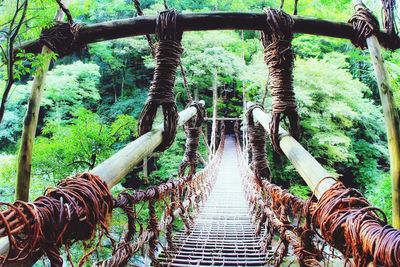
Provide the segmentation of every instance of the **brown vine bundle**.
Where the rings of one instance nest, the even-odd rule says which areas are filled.
[[[297,139],[300,137],[300,129],[299,118],[295,96],[293,89],[293,78],[294,54],[291,45],[293,35],[292,31],[293,25],[293,20],[291,16],[278,9],[265,8],[266,20],[265,29],[262,33],[262,43],[264,47],[264,60],[268,67],[269,71],[269,77],[272,99],[272,117],[270,131],[270,138],[275,151],[280,152],[279,141],[279,127],[281,120],[287,118],[289,121],[289,131],[292,136]]]
[[[176,22],[177,12],[174,10],[167,10],[160,13],[157,19],[156,26],[156,35],[158,39],[156,46],[155,56],[156,60],[156,66],[150,88],[148,94],[148,98],[140,116],[139,123],[139,134],[142,135],[148,132],[152,129],[153,123],[159,107],[162,107],[164,118],[164,123],[163,140],[161,144],[156,150],[163,151],[169,147],[173,142],[175,138],[178,118],[178,114],[173,90],[176,77],[176,70],[180,61],[180,56],[184,52],[180,42],[182,37],[182,32],[177,31]]]

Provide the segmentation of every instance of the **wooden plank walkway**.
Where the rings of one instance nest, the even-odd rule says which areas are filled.
[[[258,243],[259,238],[254,235],[255,227],[251,222],[248,210],[248,204],[244,195],[235,145],[235,141],[233,137],[227,136],[225,140],[224,152],[215,185],[205,205],[196,218],[190,235],[186,235],[183,231],[176,234],[173,240],[177,246],[176,251],[169,251],[160,254],[159,259],[162,266],[174,266],[178,267],[182,266],[265,266],[267,260],[273,256],[273,251],[267,255],[262,252]]]

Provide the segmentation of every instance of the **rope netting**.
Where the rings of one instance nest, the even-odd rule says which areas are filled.
[[[133,194],[123,193],[118,196],[115,206],[123,209],[127,215],[128,219],[128,230],[123,239],[109,259],[95,264],[98,266],[125,266],[127,262],[135,253],[148,244],[148,250],[147,254],[152,261],[153,266],[158,266],[157,253],[159,242],[160,234],[164,232],[166,239],[168,248],[174,247],[172,236],[172,226],[178,214],[185,226],[186,233],[190,233],[191,226],[195,217],[193,213],[197,213],[211,191],[216,178],[218,168],[223,150],[224,143],[222,139],[217,153],[211,162],[201,171],[192,176],[187,176],[161,184],[144,191],[137,191]],[[143,224],[138,223],[137,215],[134,211],[136,206],[144,202],[148,202],[149,212],[149,217],[146,230]],[[154,206],[156,202],[163,206],[160,208],[164,211],[161,219],[157,217]]]
[[[303,214],[303,210],[306,204],[303,200],[290,194],[290,193],[265,179],[260,184],[257,178],[246,162],[238,140],[236,143],[245,194],[250,206],[250,211],[253,221],[256,225],[256,234],[261,235],[260,240],[260,245],[266,253],[270,248],[274,237],[276,234],[280,240],[276,248],[274,255],[274,262],[270,262],[275,266],[280,266],[289,250],[289,245],[293,247],[296,256],[301,266],[323,266],[320,262],[322,259],[321,251],[316,247],[309,223],[301,227],[296,227],[290,219],[295,217],[295,221],[300,222],[299,215]]]
[[[244,183],[244,189],[250,205],[250,210],[254,220],[258,226],[256,231],[260,234],[263,228],[262,245],[266,250],[270,246],[274,235],[279,235],[280,241],[276,249],[274,265],[278,266],[282,263],[284,256],[288,253],[290,244],[301,266],[322,266],[328,261],[332,253],[326,252],[325,243],[343,253],[345,260],[345,264],[352,266],[367,266],[371,262],[377,266],[400,266],[400,231],[388,225],[383,212],[377,208],[371,206],[369,202],[364,198],[360,192],[352,188],[346,188],[341,182],[337,182],[323,194],[318,201],[314,196],[307,200],[303,200],[267,180],[263,180],[261,187],[257,178],[246,162],[241,150],[240,142],[236,142]],[[240,134],[236,132],[237,140]]]

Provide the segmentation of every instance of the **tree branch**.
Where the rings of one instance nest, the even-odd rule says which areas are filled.
[[[28,5],[28,0],[25,0],[20,6],[20,2],[21,1],[17,0],[16,6],[16,10],[10,23],[10,26],[8,31],[7,42],[7,52],[5,57],[7,64],[7,81],[2,97],[0,107],[0,124],[4,116],[7,99],[14,82],[14,63],[15,59],[14,54],[14,43],[17,36],[25,19]],[[22,13],[19,19],[15,28],[14,29],[14,25],[20,12]]]

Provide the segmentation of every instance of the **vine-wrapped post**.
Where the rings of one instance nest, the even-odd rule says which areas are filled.
[[[387,131],[387,135],[390,158],[390,163],[392,182],[392,204],[393,226],[400,229],[400,127],[400,123],[398,111],[396,109],[393,97],[393,93],[388,75],[381,52],[380,44],[377,38],[374,34],[379,30],[379,25],[377,20],[363,4],[361,0],[356,0],[355,2],[356,13],[350,20],[353,24],[353,28],[358,34],[357,39],[352,41],[357,47],[364,48],[368,48],[371,56],[372,63],[374,68],[380,96]]]
[[[154,120],[156,116],[158,108],[161,107],[164,115],[164,122],[163,141],[156,151],[164,151],[172,144],[175,138],[177,128],[178,114],[173,90],[175,83],[177,69],[183,49],[181,43],[182,35],[182,31],[178,31],[176,23],[177,13],[175,10],[167,10],[159,13],[156,23],[156,35],[158,39],[155,52],[156,66],[150,88],[148,94],[148,98],[140,116],[139,123],[139,134],[142,135],[152,130]]]
[[[272,118],[270,130],[270,137],[273,147],[276,152],[281,152],[279,145],[279,125],[281,120],[287,118],[289,122],[289,132],[295,139],[299,139],[300,135],[300,129],[299,118],[293,85],[293,80],[294,54],[291,44],[293,36],[293,28],[294,20],[287,14],[280,10],[268,8],[265,9],[266,19],[265,28],[262,32],[261,38],[264,49],[264,59],[269,71],[269,87],[271,88],[272,102]]]

